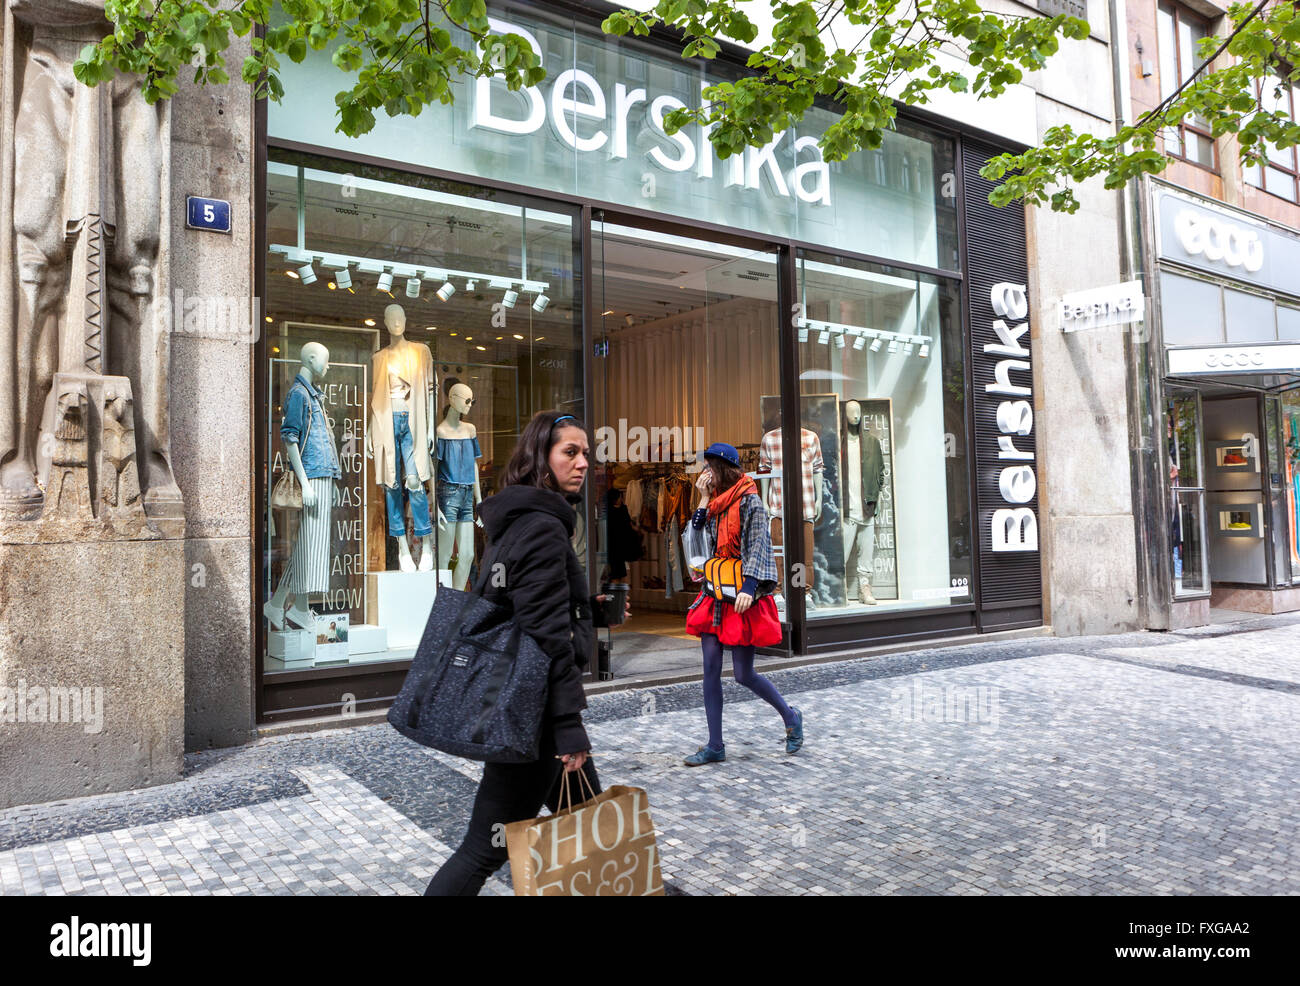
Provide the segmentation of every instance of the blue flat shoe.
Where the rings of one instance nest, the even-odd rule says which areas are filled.
[[[791,707],[796,719],[795,726],[786,728],[786,750],[787,754],[795,753],[802,747],[804,739],[802,711],[797,708]]]
[[[702,746],[695,753],[684,758],[684,763],[688,766],[699,766],[709,763],[726,761],[725,747],[721,750],[715,750],[707,746]]]

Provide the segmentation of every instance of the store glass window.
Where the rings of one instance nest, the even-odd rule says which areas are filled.
[[[1224,342],[1224,325],[1222,289],[1218,284],[1162,271],[1160,275],[1160,297],[1162,324],[1165,344],[1173,346],[1213,345]]]
[[[826,254],[802,250],[797,257],[800,380],[802,524],[814,550],[806,596],[810,618],[971,602],[971,530],[959,292],[954,282]]]
[[[1175,597],[1202,593],[1208,590],[1207,560],[1204,548],[1204,525],[1205,493],[1201,455],[1201,425],[1198,395],[1191,391],[1172,391],[1166,405],[1167,466],[1170,486],[1170,546],[1173,577],[1173,593]]]
[[[473,186],[271,149],[267,166],[264,382],[266,529],[262,586],[269,672],[410,658],[439,583],[463,588],[473,576],[484,545],[477,505],[492,495],[523,426],[535,411],[555,407],[583,415],[581,332],[574,215],[570,211]]]

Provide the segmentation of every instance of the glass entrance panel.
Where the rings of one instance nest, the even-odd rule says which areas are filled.
[[[805,449],[803,527],[812,534],[813,562],[807,599],[809,619],[973,602],[971,529],[964,369],[958,287],[956,282],[825,254],[801,251],[797,259],[801,440]]]
[[[1199,396],[1194,391],[1170,391],[1166,406],[1167,469],[1171,488],[1169,514],[1173,596],[1176,598],[1208,592],[1208,559],[1205,551],[1204,530],[1205,495]]]
[[[743,471],[756,478],[766,413],[780,421],[776,255],[598,220],[592,229],[594,332],[592,494],[597,498],[597,581],[603,590],[629,594],[634,618],[608,635],[610,671],[616,677],[645,671],[696,668],[699,660],[698,640],[684,633],[685,612],[699,590],[682,558],[681,533],[698,501],[699,453],[716,440],[737,446]]]
[[[1300,584],[1300,551],[1297,546],[1297,537],[1300,532],[1300,390],[1293,390],[1281,395],[1281,408],[1280,436],[1283,479],[1281,511],[1286,534],[1292,584]]]

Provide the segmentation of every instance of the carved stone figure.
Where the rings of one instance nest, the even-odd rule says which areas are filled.
[[[68,520],[90,520],[93,515],[90,496],[88,427],[90,403],[86,384],[81,381],[64,379],[61,375],[57,380],[53,410],[53,424],[47,485],[46,517]]]
[[[107,378],[103,390],[102,443],[99,459],[98,478],[100,507],[105,520],[119,530],[141,524],[145,521],[137,468],[133,405],[128,382],[119,378]]]
[[[72,67],[81,49],[112,30],[104,15],[104,0],[6,0],[2,131],[4,154],[0,192],[0,447],[0,517],[27,519],[40,515],[43,498],[35,479],[42,412],[57,372],[121,376],[129,379],[135,400],[125,405],[132,409],[144,508],[151,517],[182,525],[181,495],[171,471],[167,389],[170,358],[167,298],[167,186],[169,127],[165,103],[146,105],[137,78],[124,76],[90,89],[75,81]]]

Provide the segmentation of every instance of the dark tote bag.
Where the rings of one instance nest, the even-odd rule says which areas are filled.
[[[487,762],[510,763],[537,760],[551,660],[530,635],[521,631],[508,611],[477,594],[440,586],[407,678],[389,711],[388,722],[404,735],[418,743],[454,755]]]

